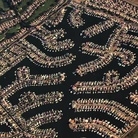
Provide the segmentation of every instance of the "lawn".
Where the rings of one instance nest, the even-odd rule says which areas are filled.
[[[41,14],[49,9],[51,6],[56,4],[55,0],[46,0],[46,2],[36,10],[32,16],[27,20],[30,22],[34,20],[34,19],[40,16],[40,14]]]
[[[5,35],[4,34],[0,34],[0,41],[2,41],[5,37]]]
[[[32,3],[35,1],[33,0],[24,0],[16,6],[18,10],[18,11],[20,14],[24,12],[25,10],[29,5],[27,3],[33,4]]]
[[[138,126],[134,131],[129,134],[126,138],[138,138]]]
[[[20,25],[18,24],[15,26],[14,26],[7,31],[6,34],[8,33],[8,34],[12,33],[16,33],[20,28]]]
[[[18,8],[21,8],[27,5],[28,1],[29,2],[31,1],[29,0],[23,0],[19,5],[18,3]],[[33,0],[31,2],[32,4]]]
[[[8,36],[12,35],[13,33],[17,33],[20,29],[20,25],[18,24],[15,26],[14,26],[6,31],[5,33],[1,34],[0,35],[0,41],[1,41],[7,37]]]
[[[0,9],[5,10],[3,11],[9,10],[9,8],[7,4],[8,3],[6,3],[2,0],[0,0]]]
[[[27,21],[28,22],[30,22],[34,20],[38,17],[43,13],[48,10],[51,6],[56,4],[55,0],[46,0],[44,4],[39,7],[38,8],[34,13]],[[18,24],[14,26],[6,31],[4,34],[0,34],[0,40],[1,42],[4,38],[5,39],[6,36],[11,35],[14,33],[17,33],[21,28],[22,27]],[[27,6],[27,2],[30,2],[30,0],[25,0],[27,1],[22,1],[22,3],[17,6],[19,9],[23,10],[25,6],[26,8]],[[9,8],[5,5],[7,4],[2,1],[4,0],[0,0],[0,8],[4,10],[8,10]],[[32,4],[32,1],[31,2]]]

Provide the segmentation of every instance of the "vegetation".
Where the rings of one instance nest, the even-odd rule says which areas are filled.
[[[45,0],[47,1],[36,10],[35,11],[33,15],[27,20],[30,22],[34,20],[34,19],[40,16],[40,14],[41,14],[49,9],[51,6],[56,4],[55,0]]]
[[[23,0],[22,2],[17,5],[17,8],[19,13],[23,13],[28,6],[29,6],[28,3],[31,4],[32,4],[34,0],[29,1],[31,0]]]
[[[5,38],[5,34],[0,34],[0,41],[1,41]]]
[[[138,138],[138,126],[134,131],[129,134],[126,138]]]
[[[18,3],[18,8],[21,8],[27,5],[28,2],[30,2],[30,0],[23,0],[19,5]],[[33,3],[33,0],[32,1]]]
[[[48,10],[51,6],[56,4],[56,0],[46,0],[44,4],[39,7],[38,8],[34,13],[26,22],[27,23],[28,23],[34,20],[38,17],[43,13]],[[9,36],[10,36],[18,32],[21,28],[20,24],[18,24],[8,29],[5,33],[1,34],[0,35],[0,41],[1,41]],[[34,0],[26,0],[24,1],[23,1],[19,4],[16,6],[18,10],[20,13],[23,12],[26,7],[28,7],[28,3],[31,4],[32,4]],[[5,0],[0,0],[0,9],[5,10],[3,11],[10,9],[7,7],[9,6],[5,4],[8,4],[3,1]]]
[[[0,9],[1,9],[5,11],[9,9],[9,8],[6,2],[3,1],[5,0],[0,0]]]
[[[18,30],[22,27],[18,24],[15,26],[14,26],[7,31],[6,33],[11,34],[9,33],[14,33],[18,32]]]
[[[6,38],[8,37],[6,36],[9,36],[19,31],[21,27],[18,23],[16,26],[14,26],[5,32],[6,33],[0,34],[0,41],[1,41]]]

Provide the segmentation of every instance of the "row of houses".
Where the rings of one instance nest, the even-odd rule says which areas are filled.
[[[1,12],[0,14],[0,18],[1,20],[13,17],[14,15],[15,17],[15,12],[12,10],[7,10],[9,11]]]

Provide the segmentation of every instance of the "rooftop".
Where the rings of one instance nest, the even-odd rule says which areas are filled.
[[[127,1],[127,2],[132,4],[138,7],[138,0],[125,0],[123,1]]]

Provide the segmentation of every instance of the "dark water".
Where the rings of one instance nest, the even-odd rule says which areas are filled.
[[[54,86],[36,87],[31,87],[25,88],[19,91],[8,99],[14,105],[18,103],[18,99],[23,92],[31,91],[37,94],[41,94],[46,93],[52,91],[63,91],[64,95],[63,101],[57,104],[50,105],[46,105],[38,108],[33,109],[27,112],[22,115],[26,120],[38,113],[41,113],[52,109],[59,110],[63,110],[63,117],[59,122],[55,123],[48,124],[41,126],[42,129],[50,127],[55,127],[59,134],[59,138],[79,138],[83,137],[90,138],[101,138],[100,136],[94,133],[88,132],[81,133],[75,132],[69,129],[68,125],[68,121],[70,118],[81,117],[87,118],[88,117],[97,118],[110,121],[113,124],[120,128],[123,127],[124,124],[119,121],[115,120],[113,117],[101,112],[86,112],[76,113],[70,108],[69,104],[73,100],[80,98],[101,98],[118,101],[119,102],[136,112],[138,112],[136,106],[130,104],[129,100],[126,99],[129,93],[137,89],[137,85],[133,86],[126,90],[119,91],[118,93],[110,94],[98,94],[76,95],[70,94],[69,90],[73,84],[74,84],[78,81],[89,80],[93,81],[97,80],[98,81],[102,80],[103,74],[108,71],[114,69],[112,70],[117,70],[120,74],[120,78],[124,76],[134,67],[138,64],[138,59],[136,60],[134,64],[129,67],[124,68],[117,65],[117,59],[115,59],[108,65],[101,70],[99,70],[93,73],[89,73],[82,77],[73,74],[78,65],[94,60],[96,57],[83,54],[79,52],[79,48],[83,42],[90,41],[102,45],[104,45],[115,28],[116,26],[93,38],[89,39],[83,39],[80,35],[81,31],[91,25],[98,23],[102,20],[95,17],[91,17],[86,15],[82,15],[86,22],[85,26],[78,29],[73,29],[69,26],[67,22],[68,14],[71,9],[69,9],[62,23],[60,23],[57,27],[53,28],[46,28],[50,30],[64,28],[67,33],[64,39],[71,39],[75,42],[75,46],[72,49],[58,53],[52,53],[45,51],[39,40],[31,36],[27,37],[28,41],[33,44],[42,51],[46,53],[47,55],[52,56],[62,55],[68,52],[73,54],[77,56],[75,61],[72,64],[65,67],[51,69],[45,68],[41,68],[35,65],[27,59],[24,59],[23,61],[13,68],[0,78],[0,82],[3,87],[11,83],[11,81],[15,79],[14,72],[18,67],[27,66],[31,69],[31,74],[49,74],[59,72],[65,72],[67,76],[66,81],[59,85]],[[138,50],[132,48],[128,46],[122,46],[123,47],[130,50],[135,53],[138,58],[138,51]]]

